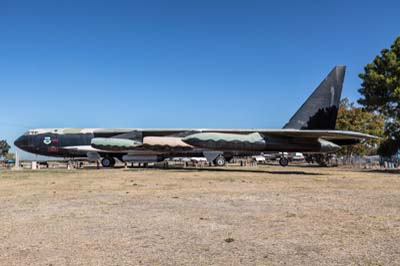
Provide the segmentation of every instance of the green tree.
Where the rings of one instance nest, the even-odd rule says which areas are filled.
[[[6,140],[0,140],[0,158],[3,157],[4,157],[8,154],[10,147],[7,142]]]
[[[384,134],[384,119],[382,115],[373,113],[366,110],[360,107],[355,107],[354,103],[350,102],[347,98],[342,99],[339,109],[337,121],[336,125],[336,129],[341,130],[353,131],[360,132],[377,136],[382,137]],[[349,157],[354,154],[359,155],[367,155],[376,154],[378,143],[379,145],[380,140],[367,140],[355,145],[343,146],[341,150],[339,151],[339,155],[343,155]]]
[[[4,156],[4,159],[7,160],[15,160],[16,156],[15,158],[15,153],[10,153],[10,152]]]
[[[383,141],[379,147],[378,151],[379,155],[383,156],[384,157],[389,157],[396,153],[397,151],[397,145],[393,139],[387,139]]]
[[[364,69],[364,73],[359,74],[359,76],[362,80],[362,84],[359,91],[363,97],[357,101],[369,111],[378,113],[383,115],[385,119],[385,133],[387,140],[381,150],[392,151],[396,151],[400,146],[400,35],[394,42],[389,49],[383,49],[380,55],[376,56],[372,63],[367,64]],[[386,145],[391,145],[394,147],[389,147]]]

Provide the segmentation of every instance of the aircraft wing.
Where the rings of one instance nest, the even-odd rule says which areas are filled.
[[[279,137],[302,138],[320,138],[328,140],[343,140],[352,139],[356,140],[361,139],[379,139],[379,137],[367,134],[356,132],[351,131],[331,130],[300,130],[283,129],[279,130],[272,130],[258,131],[261,133],[266,135]]]
[[[199,147],[214,150],[257,150],[264,151],[269,149],[278,151],[283,150],[301,150],[305,151],[314,149],[324,152],[330,152],[337,151],[343,145],[349,145],[358,143],[363,139],[377,139],[377,137],[371,135],[355,132],[347,131],[325,130],[306,130],[284,129],[278,130],[255,130],[251,132],[246,130],[226,131],[221,132],[215,131],[213,132],[208,130],[186,136],[182,140],[186,143],[195,147]]]
[[[280,138],[297,138],[301,139],[308,138],[317,139],[319,138],[329,140],[345,140],[352,139],[356,140],[365,139],[379,139],[379,137],[367,134],[356,132],[351,131],[331,130],[308,130],[286,129],[240,129],[236,130],[224,129],[218,130],[205,129],[201,130],[197,130],[197,132],[190,134],[186,137],[183,140],[197,136],[198,137],[203,137],[221,139],[237,139],[238,141],[250,139],[256,135],[253,134],[261,134],[265,136]]]

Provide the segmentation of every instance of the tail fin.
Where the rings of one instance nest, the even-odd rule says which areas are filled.
[[[346,66],[336,66],[328,75],[316,89],[284,127],[284,129],[335,129],[337,116],[341,95]]]

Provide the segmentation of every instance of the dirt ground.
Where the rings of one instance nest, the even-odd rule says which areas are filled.
[[[400,174],[335,168],[289,167],[267,166],[251,168],[225,168],[221,170],[182,170],[130,169],[10,171],[0,171],[0,265],[248,265],[400,265]]]

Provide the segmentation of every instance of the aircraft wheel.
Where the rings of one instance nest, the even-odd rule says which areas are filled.
[[[107,157],[109,156],[105,157],[101,160],[102,167],[103,166],[105,168],[113,167],[115,164],[115,159],[111,157]]]
[[[226,160],[224,156],[220,155],[214,160],[214,164],[217,166],[224,166],[226,164]]]
[[[279,164],[283,167],[284,167],[288,166],[289,162],[289,161],[286,157],[282,157],[281,159],[280,157]]]

